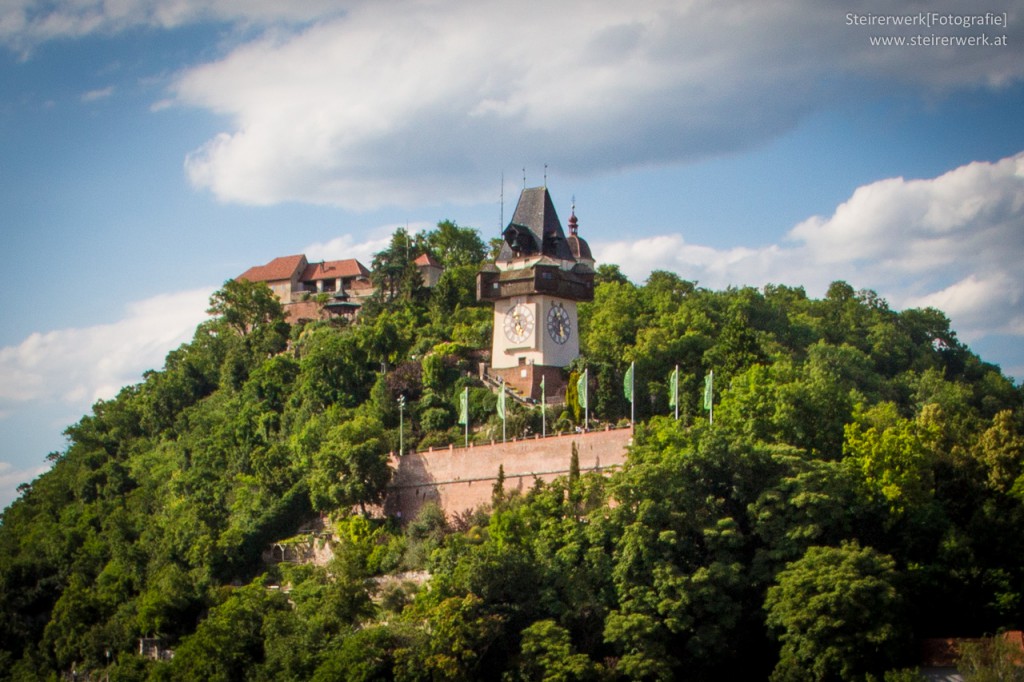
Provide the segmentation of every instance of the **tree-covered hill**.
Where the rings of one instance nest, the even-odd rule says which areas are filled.
[[[629,418],[623,372],[635,361],[636,435],[626,468],[608,478],[576,474],[517,496],[495,487],[493,507],[452,519],[431,508],[404,527],[360,513],[381,501],[389,475],[386,454],[399,446],[400,395],[406,447],[459,443],[458,398],[468,386],[474,436],[484,441],[500,431],[493,394],[474,379],[480,350],[490,347],[491,309],[475,303],[475,273],[487,249],[474,231],[445,222],[425,235],[397,234],[373,262],[377,294],[354,324],[318,322],[290,329],[268,287],[230,280],[211,300],[211,318],[157,370],[68,429],[69,445],[3,514],[0,530],[0,679],[37,681],[77,672],[79,679],[143,680],[754,679],[800,680],[864,679],[917,665],[918,639],[934,636],[978,636],[1024,625],[1024,392],[958,341],[944,314],[934,309],[894,311],[877,295],[837,281],[820,301],[785,285],[712,291],[661,271],[641,285],[628,281],[613,264],[600,266],[594,302],[580,305],[581,356],[571,370],[588,369],[591,416],[609,423]],[[320,515],[328,518],[334,557],[327,565],[264,563],[260,554],[273,543],[307,542],[296,531]],[[437,287],[424,289],[412,261],[427,250],[447,267]],[[540,412],[510,406],[509,434],[539,431]],[[175,652],[171,660],[140,657],[138,640],[152,637]],[[702,407],[704,376],[715,373],[713,424]],[[671,417],[669,376],[679,366],[680,419]],[[558,408],[547,422],[567,429],[579,415]],[[428,571],[426,583],[402,580],[404,571]]]

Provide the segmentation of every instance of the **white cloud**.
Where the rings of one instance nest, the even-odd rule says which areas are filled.
[[[900,87],[926,91],[1007,84],[1024,77],[1024,40],[1011,40],[1008,47],[988,50],[886,49],[869,45],[870,30],[845,24],[847,12],[887,13],[891,6],[878,0],[836,6],[804,0],[781,3],[681,3],[676,0],[648,0],[642,3],[594,2],[443,3],[427,1],[356,4],[348,15],[330,18],[294,32],[269,32],[215,61],[184,71],[172,87],[173,100],[225,115],[231,126],[187,156],[186,169],[191,181],[225,201],[267,205],[292,200],[361,209],[386,204],[479,200],[491,191],[481,181],[520,163],[552,162],[567,175],[591,175],[651,164],[683,162],[748,147],[777,135],[826,102]],[[949,0],[930,4],[928,10],[964,12],[961,4]],[[1013,20],[1024,13],[1023,0],[1010,2],[1011,32],[1022,30]]]
[[[121,321],[85,328],[65,329],[44,333],[33,333],[18,345],[0,348],[0,409],[14,419],[19,405],[27,403],[61,403],[79,406],[86,410],[95,400],[112,398],[121,387],[139,381],[144,370],[161,367],[167,352],[190,339],[197,324],[203,320],[212,289],[202,289],[158,296],[129,304]]]
[[[307,246],[303,251],[310,262],[325,260],[336,260],[354,258],[369,267],[374,254],[386,248],[390,242],[390,237],[384,237],[363,241],[358,243],[349,235],[343,235],[325,242],[318,242]]]
[[[375,254],[389,247],[392,235],[399,226],[389,225],[368,230],[364,233],[362,241],[357,241],[353,235],[345,234],[325,242],[316,242],[305,247],[302,251],[310,262],[355,258],[369,268]],[[405,226],[409,234],[414,234],[431,229],[435,226],[424,222],[416,222]]]
[[[137,27],[171,29],[203,21],[220,21],[242,25],[299,24],[339,14],[343,8],[334,0],[304,0],[300,2],[280,2],[276,0],[75,0],[71,2],[39,2],[35,0],[6,0],[0,7],[0,43],[21,51],[31,50],[35,45],[49,40],[81,37],[96,33],[109,34]]]
[[[965,330],[965,338],[975,338],[989,334],[1002,334],[1024,337],[1024,285],[1019,274],[998,269],[992,272],[973,273],[944,289],[917,296],[908,297],[906,303],[913,307],[933,307],[944,311]]]
[[[81,101],[88,103],[110,97],[114,92],[115,88],[111,85],[101,89],[97,89],[86,92],[81,96]]]
[[[61,431],[88,411],[96,400],[113,398],[122,387],[139,382],[145,370],[161,368],[167,353],[192,337],[197,324],[206,318],[205,312],[212,289],[200,289],[156,296],[129,304],[121,320],[109,324],[32,334],[17,345],[0,348],[0,507],[8,505],[17,495],[15,488],[43,473],[49,466],[36,466],[46,452],[62,448]]]
[[[787,130],[822,106],[897,88],[916,92],[1011,85],[1024,77],[1024,0],[1006,0],[1009,27],[984,27],[984,31],[1008,33],[1008,46],[995,48],[881,48],[868,43],[873,33],[904,34],[920,30],[850,26],[847,14],[886,15],[893,11],[889,0],[855,0],[842,4],[795,0],[779,3],[586,0],[522,0],[513,3],[410,0],[383,2],[320,0],[292,3],[275,0],[78,0],[62,3],[9,0],[0,8],[0,43],[25,51],[44,40],[115,32],[141,26],[169,29],[202,22],[224,23],[221,59],[185,69],[153,110],[175,105],[200,108],[225,116],[227,127],[187,155],[184,166],[191,181],[224,201],[261,205],[296,201],[356,208],[490,199],[490,181],[500,170],[549,162],[568,178],[656,164],[687,162],[756,145]],[[929,1],[928,12],[966,12],[958,0]],[[940,32],[975,35],[983,30],[945,27]]]
[[[627,241],[592,244],[597,262],[616,262],[629,277],[641,281],[654,269],[669,269],[710,288],[775,283],[805,286],[811,295],[823,295],[830,281],[845,280],[855,287],[875,290],[898,308],[931,306],[945,311],[961,338],[969,342],[995,336],[1017,336],[1024,343],[1024,281],[1019,268],[1024,249],[1024,152],[993,163],[971,163],[929,180],[886,179],[859,188],[829,216],[814,216],[792,228],[785,243],[757,249],[739,248],[723,250],[688,244],[677,233]]]

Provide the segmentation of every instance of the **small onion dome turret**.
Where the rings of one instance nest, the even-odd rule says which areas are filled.
[[[578,235],[578,221],[573,205],[571,215],[568,222],[569,226],[570,234],[567,239],[568,244],[575,259],[593,262],[593,257],[588,243]]]

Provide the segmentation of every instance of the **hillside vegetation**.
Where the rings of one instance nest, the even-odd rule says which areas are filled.
[[[581,357],[572,370],[588,368],[591,416],[608,423],[629,417],[622,376],[636,362],[637,430],[627,466],[610,477],[577,474],[514,496],[495,486],[493,507],[452,519],[431,508],[404,527],[360,513],[381,501],[389,475],[386,454],[399,446],[400,395],[405,447],[461,443],[457,397],[469,386],[473,436],[484,440],[500,432],[493,394],[475,380],[476,351],[490,347],[491,311],[474,300],[474,275],[487,250],[474,231],[445,222],[424,236],[398,232],[372,265],[378,293],[355,324],[317,322],[290,329],[268,287],[230,280],[211,300],[211,318],[157,370],[68,429],[69,445],[4,513],[0,530],[0,680],[54,679],[75,670],[80,679],[141,680],[509,680],[726,679],[823,680],[912,679],[920,637],[981,635],[1024,626],[1024,417],[1022,390],[958,341],[945,316],[934,309],[894,311],[878,295],[836,281],[820,301],[785,285],[710,291],[664,271],[632,284],[612,265],[599,266],[595,301],[580,306]],[[329,520],[335,557],[325,566],[261,562],[261,553],[321,515]],[[438,287],[425,290],[411,261],[427,249],[447,267]],[[540,412],[510,406],[509,435],[540,430]],[[142,637],[158,637],[175,655],[159,662],[138,655]],[[680,419],[670,416],[668,376],[679,365]],[[715,374],[714,424],[702,407],[704,375]],[[580,415],[561,408],[547,415],[549,428],[569,428]],[[400,579],[404,571],[428,571],[426,583]]]

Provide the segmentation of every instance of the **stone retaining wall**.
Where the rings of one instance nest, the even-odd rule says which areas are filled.
[[[548,482],[568,473],[573,441],[577,446],[581,472],[616,468],[626,461],[626,449],[632,438],[632,429],[626,428],[582,433],[574,433],[465,448],[448,448],[393,457],[391,463],[396,471],[388,490],[383,512],[404,519],[412,519],[426,502],[437,502],[448,515],[460,513],[491,502],[492,492],[501,465],[505,470],[505,491],[519,490],[525,492],[533,485],[535,477]]]

